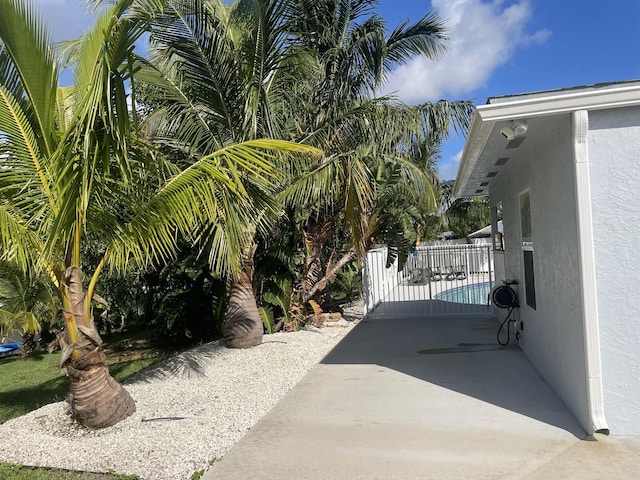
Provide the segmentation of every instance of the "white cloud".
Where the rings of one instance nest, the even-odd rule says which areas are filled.
[[[529,0],[522,0],[506,5],[503,0],[488,2],[480,0],[432,0],[432,7],[441,17],[445,18],[451,40],[451,44],[444,59],[434,62],[420,57],[395,70],[384,89],[384,93],[396,92],[400,99],[411,104],[443,98],[458,98],[480,87],[484,86],[496,68],[508,61],[518,47],[546,41],[550,34],[549,30],[541,30],[531,34],[526,32],[526,27],[531,15],[531,8]]]
[[[455,179],[457,175],[463,151],[461,150],[448,160],[443,163],[439,165],[438,169],[440,180],[448,180]]]

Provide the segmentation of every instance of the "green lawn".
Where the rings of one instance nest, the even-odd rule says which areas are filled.
[[[64,400],[68,389],[68,380],[60,371],[59,365],[60,359],[60,353],[47,354],[37,351],[33,358],[25,360],[18,356],[0,359],[0,423],[22,415],[47,404]],[[120,340],[116,338],[104,344],[111,375],[120,382],[133,374],[171,355],[169,351],[154,348],[143,340]]]
[[[56,469],[32,468],[6,463],[0,463],[0,478],[3,480],[137,480],[137,476],[110,474],[102,474],[82,472],[75,472]]]
[[[0,423],[25,414],[46,404],[64,400],[68,389],[68,379],[61,373],[59,368],[60,352],[50,354],[37,351],[33,358],[25,360],[18,356],[0,359]],[[133,335],[114,335],[105,341],[105,349],[111,375],[119,382],[145,368],[172,355],[173,351],[156,348],[144,339],[144,333],[138,333],[138,339]],[[5,480],[132,480],[138,477],[114,474],[100,474],[41,468],[32,468],[6,463],[0,463],[0,479]]]
[[[68,380],[60,372],[59,366],[60,358],[60,353],[50,354],[36,353],[32,359],[24,360],[18,355],[0,360],[0,424],[8,420],[25,414],[46,404],[64,400],[68,385]]]

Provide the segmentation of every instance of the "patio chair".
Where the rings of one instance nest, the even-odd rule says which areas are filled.
[[[447,267],[447,271],[445,277],[448,280],[463,280],[467,278],[466,270],[464,265],[452,265]]]
[[[429,281],[438,281],[442,279],[443,278],[443,274],[441,270],[441,267],[437,266],[433,266],[427,268],[428,277]]]
[[[408,283],[413,284],[420,283],[424,283],[426,280],[426,270],[423,264],[423,260],[415,255],[408,264],[409,272],[409,276]]]

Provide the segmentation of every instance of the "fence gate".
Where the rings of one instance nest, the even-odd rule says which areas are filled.
[[[492,248],[490,244],[473,245],[458,244],[454,245],[420,246],[410,256],[403,267],[399,271],[397,261],[386,269],[387,247],[370,250],[367,254],[363,272],[363,281],[365,288],[365,307],[367,314],[380,304],[403,302],[417,302],[425,300],[439,300],[469,305],[487,305],[490,290],[495,281]]]

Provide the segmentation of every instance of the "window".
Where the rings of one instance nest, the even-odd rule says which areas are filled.
[[[522,243],[523,248],[528,247],[533,247],[531,222],[530,201],[529,190],[527,190],[520,194],[519,202],[520,208],[521,221]]]
[[[532,226],[531,219],[530,196],[529,190],[520,193],[519,200],[522,239],[523,260],[523,264],[525,287],[526,301],[527,305],[536,310],[535,276]]]
[[[523,250],[524,271],[525,281],[525,287],[526,301],[527,305],[535,310],[536,308],[535,276],[534,273],[534,258],[532,250]]]
[[[496,206],[492,208],[491,213],[491,221],[493,242],[493,249],[496,251],[504,251],[504,242],[502,230],[502,203],[503,202],[499,201]]]

